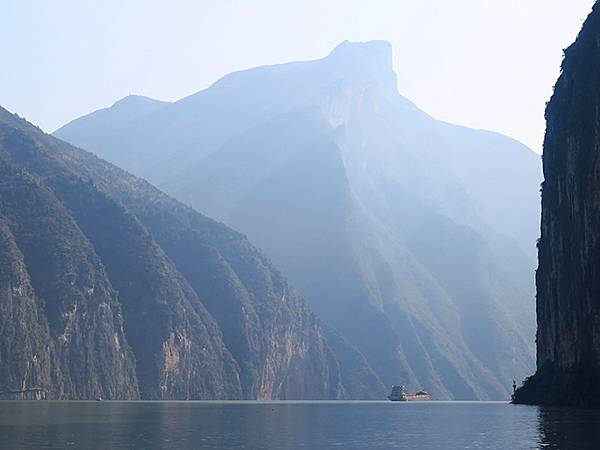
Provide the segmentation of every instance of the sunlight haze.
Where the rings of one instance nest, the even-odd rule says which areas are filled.
[[[261,65],[325,57],[342,40],[361,41],[384,38],[392,43],[400,93],[436,118],[458,124],[501,132],[519,140],[540,153],[544,127],[544,104],[548,100],[559,71],[563,48],[571,44],[593,4],[592,0],[493,0],[362,1],[350,0],[318,1],[234,0],[212,1],[108,1],[102,3],[87,1],[74,2],[4,1],[0,21],[1,50],[4,62],[0,77],[0,103],[50,132],[79,116],[110,105],[127,94],[140,94],[162,100],[175,100],[205,88],[229,72]]]

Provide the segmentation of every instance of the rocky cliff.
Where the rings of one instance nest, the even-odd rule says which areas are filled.
[[[539,267],[537,271],[537,372],[516,392],[515,403],[600,405],[600,64],[600,5],[596,4],[574,44],[566,50],[560,77],[546,111],[547,128],[544,145],[543,166],[545,179],[542,190],[541,238],[539,242]]]
[[[0,108],[0,319],[0,391],[42,386],[52,398],[192,399],[275,398],[376,398],[384,395],[383,387],[360,354],[332,331],[325,328],[274,266],[240,234],[181,205],[143,181],[91,155],[47,135],[7,111]]]
[[[2,297],[0,303],[3,313],[0,319],[1,350],[2,390],[44,387],[52,398],[138,398],[138,390],[132,355],[124,337],[121,307],[107,274],[91,243],[80,230],[70,214],[53,193],[34,178],[13,165],[1,161],[0,211],[2,235]],[[17,137],[2,133],[0,149],[11,140],[16,144]]]

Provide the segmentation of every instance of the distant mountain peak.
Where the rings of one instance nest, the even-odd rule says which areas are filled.
[[[376,54],[383,55],[391,59],[392,53],[392,46],[390,42],[383,40],[361,41],[354,41],[344,40],[332,50],[329,56],[340,55],[374,55]]]
[[[117,123],[124,124],[139,117],[156,111],[164,106],[169,104],[169,102],[157,100],[149,97],[131,94],[120,99],[107,108],[100,109],[68,123],[54,132],[59,138],[69,126],[76,121],[100,120],[109,121],[113,120]],[[94,151],[93,146],[86,146]]]
[[[383,99],[390,100],[401,103],[404,107],[415,108],[413,104],[399,95],[396,74],[393,68],[392,46],[389,42],[380,40],[363,42],[351,42],[346,40],[336,46],[331,53],[320,61],[321,69],[324,73],[323,79],[327,80],[331,84],[321,94],[327,93],[320,104],[326,118],[334,128],[344,123],[348,116],[349,109],[354,101],[364,102],[367,97],[372,99],[368,102],[374,107]]]
[[[377,40],[362,42],[353,42],[346,40],[336,46],[332,51],[325,59],[340,64],[358,65],[363,68],[368,67],[375,67],[384,71],[389,71],[393,70],[392,46],[390,42],[382,40]]]
[[[130,94],[116,101],[110,108],[121,108],[138,107],[148,105],[156,105],[167,104],[168,102],[158,100],[145,96],[134,94]]]

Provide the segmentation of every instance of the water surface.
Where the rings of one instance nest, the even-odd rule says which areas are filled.
[[[378,449],[401,448],[444,449],[531,449],[540,448],[557,449],[580,448],[600,449],[600,414],[596,411],[576,411],[565,409],[550,409],[493,402],[437,402],[415,403],[367,402],[104,402],[2,401],[0,405],[0,447],[8,449],[137,449]]]

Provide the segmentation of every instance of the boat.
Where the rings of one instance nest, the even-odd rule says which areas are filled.
[[[387,398],[391,401],[429,401],[430,397],[428,393],[422,390],[419,391],[414,394],[408,394],[404,385],[393,385],[391,393]]]

